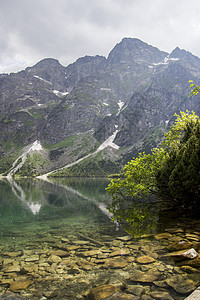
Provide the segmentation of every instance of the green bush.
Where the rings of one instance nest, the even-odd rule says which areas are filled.
[[[170,129],[165,135],[165,139],[161,144],[159,148],[152,149],[151,154],[140,153],[138,157],[134,158],[124,167],[119,178],[112,179],[107,189],[108,194],[111,196],[112,200],[110,207],[110,211],[119,218],[119,211],[124,207],[130,203],[131,199],[145,198],[151,199],[152,195],[156,195],[163,199],[170,200],[171,206],[176,205],[196,208],[200,195],[200,124],[199,117],[193,112],[190,113],[188,112],[180,112],[180,115],[176,115],[177,119]]]

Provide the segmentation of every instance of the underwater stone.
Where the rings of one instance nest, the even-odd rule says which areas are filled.
[[[88,300],[99,300],[104,299],[114,294],[118,289],[115,287],[111,285],[102,285],[97,287],[96,287],[91,290],[88,296]]]
[[[131,281],[136,282],[151,283],[158,280],[158,275],[154,273],[150,272],[149,273],[147,272],[138,272],[135,274],[130,279]]]
[[[155,235],[155,239],[159,240],[162,239],[168,239],[173,236],[171,235],[173,234],[167,233],[163,233]]]
[[[16,281],[10,284],[10,290],[13,292],[18,292],[22,290],[24,290],[30,286],[32,282],[33,281],[27,280],[25,281]]]
[[[168,285],[172,287],[175,291],[181,294],[187,294],[195,290],[195,286],[192,280],[187,279],[180,275],[175,275],[170,278],[165,280]]]
[[[142,257],[138,257],[136,260],[138,263],[143,264],[147,264],[155,262],[155,259],[149,256],[140,256]]]
[[[106,259],[106,261],[103,266],[105,268],[123,268],[127,266],[128,264],[128,263],[125,259],[119,258],[115,258],[113,259]]]

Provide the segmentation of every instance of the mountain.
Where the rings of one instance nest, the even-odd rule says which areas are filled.
[[[125,38],[112,49],[107,58],[100,56],[86,56],[65,67],[60,64],[58,60],[50,58],[43,59],[35,65],[17,73],[5,74],[0,74],[0,173],[4,174],[33,176],[59,169],[58,173],[53,173],[54,176],[104,176],[108,174],[117,172],[124,164],[139,152],[144,151],[148,152],[161,141],[165,132],[174,121],[174,114],[182,110],[193,110],[200,115],[200,105],[199,96],[188,98],[190,92],[188,80],[200,81],[200,59],[189,52],[176,48],[169,54],[138,39],[130,38]],[[36,147],[32,145],[40,145]]]

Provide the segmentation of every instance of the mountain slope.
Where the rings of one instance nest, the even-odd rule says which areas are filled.
[[[23,153],[25,147],[39,140],[45,151],[43,163],[37,163],[34,173],[35,175],[48,172],[62,167],[95,152],[101,144],[117,131],[114,141],[118,148],[107,147],[96,155],[89,157],[90,161],[84,160],[76,166],[76,171],[67,169],[66,175],[86,174],[85,170],[93,168],[91,161],[99,162],[96,173],[100,175],[115,172],[140,151],[150,151],[151,147],[156,146],[163,137],[164,132],[174,120],[174,113],[188,109],[200,114],[199,96],[193,99],[188,97],[190,92],[188,81],[192,79],[197,83],[200,78],[200,59],[188,52],[177,47],[171,54],[162,51],[137,39],[125,38],[112,49],[107,58],[100,56],[86,56],[64,68],[56,59],[45,59],[19,73],[8,75],[4,74],[0,75],[0,173],[8,174],[13,162]],[[20,175],[27,175],[27,166],[16,172]],[[29,170],[32,164],[29,156]]]

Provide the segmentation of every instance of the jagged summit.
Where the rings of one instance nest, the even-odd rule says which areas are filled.
[[[34,70],[42,68],[63,67],[57,59],[51,58],[45,58],[41,60],[31,67],[28,67],[24,70],[27,71]]]
[[[193,65],[195,66],[199,66],[200,68],[200,59],[196,56],[194,55],[190,52],[183,49],[181,49],[178,47],[177,47],[171,52],[170,57],[171,58],[175,58],[184,60],[185,62],[189,62]]]
[[[121,42],[116,45],[111,51],[108,56],[108,60],[112,62],[123,62],[128,60],[138,62],[145,61],[145,63],[155,63],[159,61],[160,61],[166,57],[167,53],[159,50],[159,49],[148,44],[136,38],[123,38]]]
[[[89,63],[95,61],[104,61],[106,58],[103,56],[98,55],[92,56],[87,55],[83,57],[77,59],[75,63]]]

